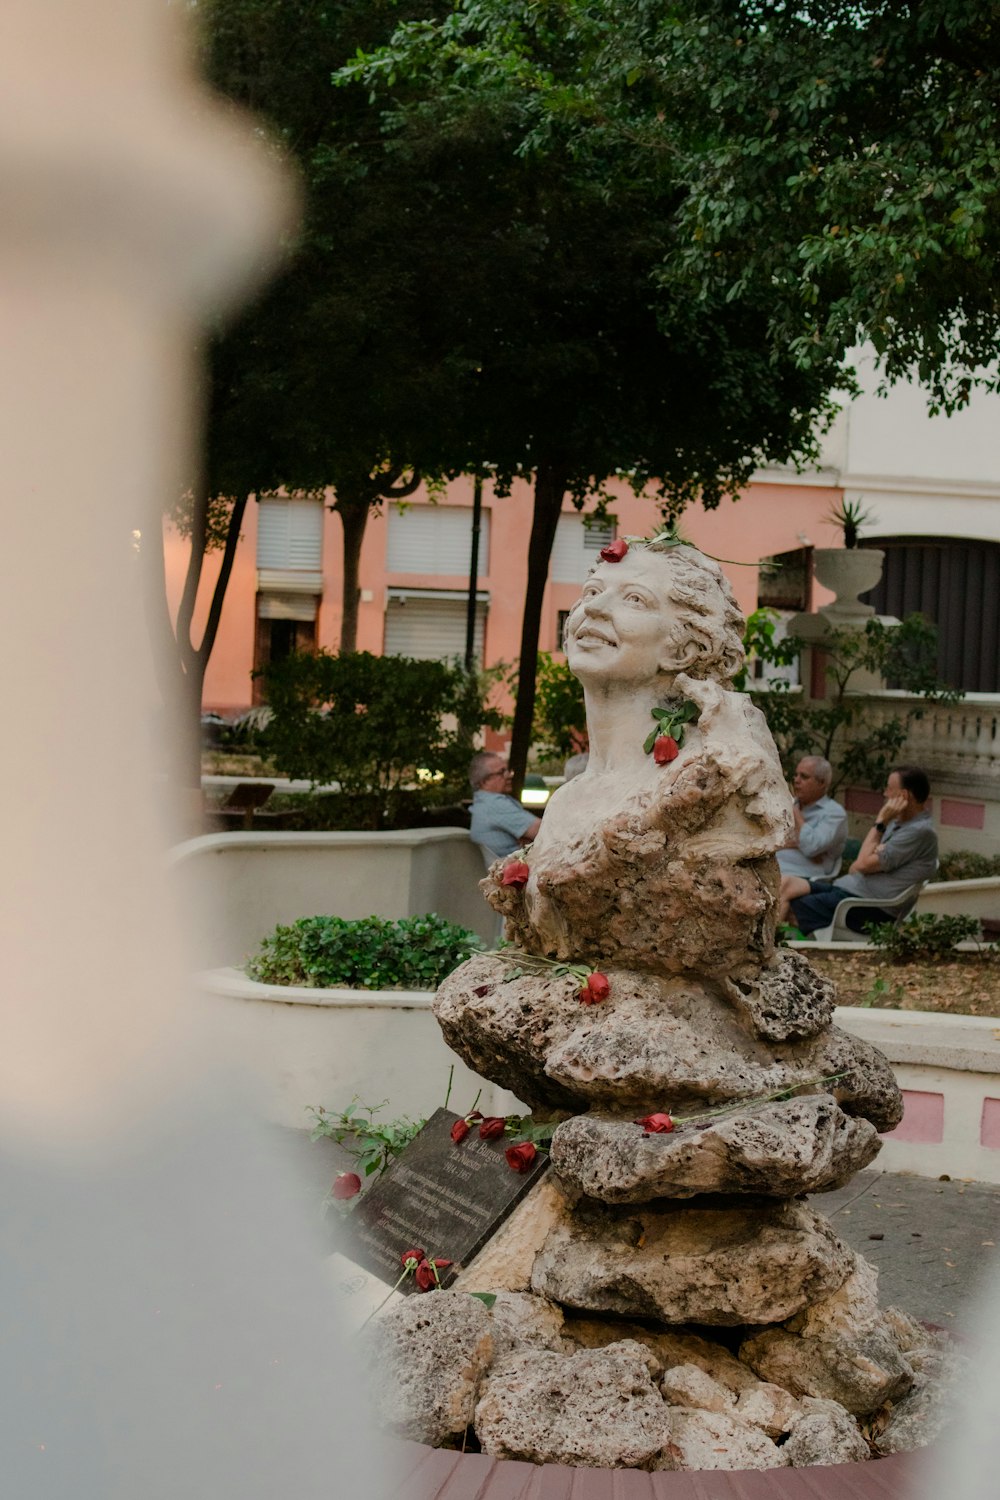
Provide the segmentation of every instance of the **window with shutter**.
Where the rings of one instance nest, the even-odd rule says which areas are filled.
[[[257,569],[281,571],[287,570],[321,572],[324,504],[320,501],[281,499],[263,499],[258,505]]]
[[[435,505],[402,507],[390,506],[388,522],[387,567],[390,573],[421,573],[433,575],[468,576],[471,554],[473,512],[471,507]],[[481,517],[478,568],[481,575],[489,572],[489,510],[483,509]]]
[[[600,550],[616,537],[616,517],[608,517],[606,522],[586,525],[583,515],[564,515],[559,518],[552,553],[550,573],[554,582],[580,584],[597,560]]]
[[[386,611],[384,653],[423,659],[453,660],[464,659],[466,642],[467,598],[457,593],[454,597],[422,596],[412,593],[396,593],[390,590]],[[485,597],[478,597],[476,609],[474,648],[477,659],[482,662],[487,604]]]

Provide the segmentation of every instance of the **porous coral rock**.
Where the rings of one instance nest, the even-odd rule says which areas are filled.
[[[601,1349],[559,1354],[544,1350],[525,1350],[502,1359],[490,1373],[475,1411],[474,1428],[483,1451],[493,1457],[598,1468],[652,1468],[670,1437],[669,1411],[652,1382],[644,1348],[624,1340]]]
[[[666,1370],[660,1383],[661,1393],[666,1401],[672,1405],[717,1412],[732,1412],[735,1404],[734,1394],[695,1364],[681,1364]]]
[[[526,1345],[558,1350],[563,1347],[562,1332],[564,1320],[562,1310],[547,1299],[526,1293],[498,1292],[490,1310],[495,1360]]]
[[[780,1042],[805,1039],[817,1035],[830,1024],[835,1003],[835,988],[832,982],[814,971],[804,954],[786,949],[777,951],[771,962],[761,970],[756,982],[735,985],[732,992],[738,1008],[744,1013],[757,1035],[769,1041]]]
[[[838,1403],[851,1413],[862,1415],[875,1411],[887,1401],[897,1400],[913,1385],[913,1370],[882,1321],[867,1332],[855,1337],[809,1338],[781,1329],[766,1329],[742,1343],[739,1356],[762,1378],[776,1383],[795,1394],[826,1398]]]
[[[729,1414],[691,1409],[671,1408],[671,1437],[656,1467],[661,1470],[760,1470],[788,1466],[789,1460],[785,1448],[776,1446],[759,1427],[752,1426]]]
[[[471,1420],[480,1383],[494,1356],[491,1318],[481,1300],[450,1290],[408,1296],[366,1327],[362,1341],[362,1358],[368,1370],[376,1413],[381,1425],[404,1437],[436,1446],[464,1432]]]
[[[552,1163],[561,1179],[591,1197],[608,1203],[645,1202],[662,1197],[685,1198],[700,1194],[749,1193],[783,1198],[835,1188],[875,1158],[881,1143],[873,1125],[846,1115],[829,1095],[821,1094],[749,1106],[718,1118],[678,1124],[673,1133],[646,1134],[633,1119],[593,1112],[564,1121],[555,1131],[551,1149]]]
[[[865,1461],[871,1458],[870,1449],[856,1422],[843,1408],[832,1402],[813,1403],[810,1409],[807,1397],[802,1403],[807,1409],[781,1450],[792,1467],[826,1466]]]
[[[852,1268],[853,1256],[821,1217],[799,1203],[759,1203],[738,1207],[690,1207],[665,1201],[629,1210],[597,1205],[581,1206],[571,1222],[552,1230],[534,1264],[531,1289],[567,1306],[665,1322],[729,1325],[781,1322],[841,1285]]]
[[[624,1338],[640,1343],[655,1355],[657,1362],[656,1373],[662,1374],[668,1368],[679,1365],[695,1365],[735,1395],[760,1383],[755,1375],[723,1346],[684,1330],[665,1328],[654,1329],[629,1321],[613,1321],[590,1317],[572,1317],[565,1321],[563,1330],[565,1337],[586,1348],[600,1348]]]
[[[769,1382],[759,1382],[741,1392],[737,1402],[735,1414],[742,1420],[762,1428],[772,1439],[790,1431],[803,1416],[803,1410],[798,1400],[782,1387]]]

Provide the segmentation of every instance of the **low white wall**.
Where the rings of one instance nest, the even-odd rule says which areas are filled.
[[[928,1177],[947,1176],[1000,1183],[1000,1023],[997,1019],[918,1012],[837,1007],[833,1018],[838,1026],[877,1045],[890,1060],[904,1096],[905,1113],[901,1125],[885,1138],[876,1166],[886,1171],[905,1171]]]
[[[1000,919],[1000,876],[983,878],[931,883],[924,887],[917,900],[915,909],[918,914],[929,913],[941,915],[967,915],[996,920]]]
[[[489,944],[496,939],[496,919],[477,888],[484,874],[482,855],[463,828],[362,833],[241,832],[209,835],[188,841],[170,851],[177,896],[186,930],[196,933],[198,964],[204,968],[242,963],[277,925],[321,913],[354,919],[374,915],[393,919],[432,912],[476,931]]]
[[[430,992],[330,990],[262,985],[250,980],[239,970],[227,968],[197,975],[197,984],[206,1001],[211,1028],[230,1060],[260,1092],[261,1104],[268,1118],[282,1125],[303,1128],[311,1124],[310,1105],[341,1111],[354,1097],[371,1106],[389,1101],[382,1118],[426,1116],[445,1102],[450,1067],[454,1066],[450,1105],[459,1114],[471,1108],[477,1093],[482,1091],[478,1106],[486,1114],[507,1114],[525,1111],[513,1095],[471,1072],[445,1044],[431,1010]]]

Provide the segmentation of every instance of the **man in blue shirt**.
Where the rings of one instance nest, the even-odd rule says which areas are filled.
[[[800,930],[806,935],[829,924],[840,900],[846,897],[871,897],[872,907],[857,907],[847,913],[847,926],[860,933],[868,924],[897,917],[898,911],[888,914],[878,908],[879,899],[892,899],[911,886],[929,880],[937,869],[938,845],[927,803],[930,793],[929,779],[921,767],[901,766],[890,772],[885,791],[886,799],[873,828],[868,832],[848,875],[840,877],[835,884],[798,882],[797,892],[791,896],[791,913]]]
[[[527,810],[509,794],[513,776],[501,755],[483,750],[474,756],[470,764],[469,778],[473,793],[470,834],[473,841],[494,858],[504,858],[518,848],[534,839],[541,825],[541,819]]]
[[[848,827],[847,811],[828,795],[833,773],[830,763],[821,756],[808,756],[799,761],[792,781],[794,829],[787,846],[778,852],[777,859],[782,876],[778,920],[788,922],[790,894],[803,894],[800,881],[836,877],[840,871]]]

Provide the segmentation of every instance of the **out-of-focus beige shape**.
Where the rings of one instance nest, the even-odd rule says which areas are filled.
[[[164,505],[189,474],[197,377],[192,354],[196,321],[233,303],[273,266],[294,215],[294,188],[261,135],[193,82],[179,7],[152,0],[5,0],[0,16],[0,541],[4,732],[2,760],[3,836],[0,1121],[5,1132],[27,1131],[67,1143],[88,1139],[100,1125],[146,1110],[200,1058],[200,1040],[180,1006],[182,969],[161,866],[166,838],[163,735],[144,620],[133,536],[159,526]]]

